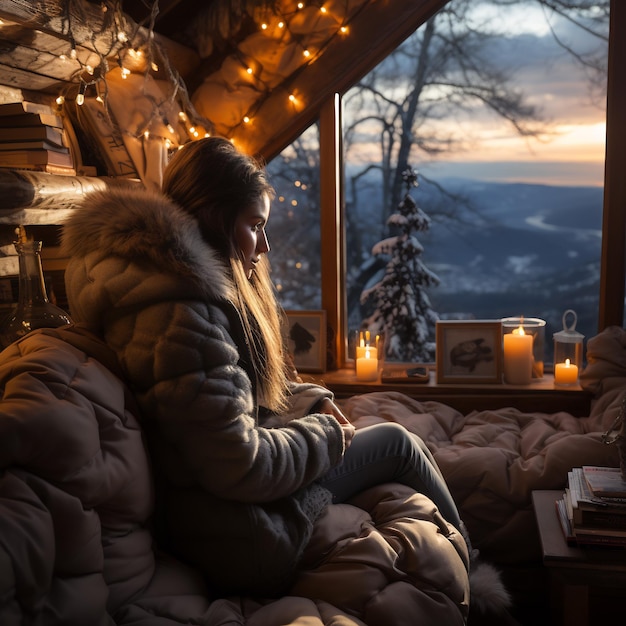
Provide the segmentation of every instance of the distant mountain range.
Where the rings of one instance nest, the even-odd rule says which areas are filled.
[[[552,333],[562,329],[561,318],[565,310],[574,309],[578,316],[577,330],[587,337],[597,334],[603,189],[596,187],[563,187],[533,184],[476,182],[457,178],[436,181],[450,192],[463,193],[471,202],[473,209],[461,209],[455,219],[442,222],[434,214],[430,231],[416,235],[424,247],[423,262],[441,278],[441,284],[429,292],[433,308],[439,313],[488,319],[510,316],[540,317],[548,322],[546,340],[551,348]],[[419,206],[428,214],[431,201],[436,205],[436,197],[426,185],[415,196]]]

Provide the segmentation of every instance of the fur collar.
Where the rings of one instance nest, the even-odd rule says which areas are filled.
[[[140,188],[112,188],[90,193],[64,225],[62,239],[62,248],[68,257],[83,257],[96,252],[104,256],[116,256],[130,260],[148,261],[161,271],[193,279],[210,298],[229,299],[233,286],[226,266],[214,249],[208,245],[202,237],[196,220],[162,194]]]

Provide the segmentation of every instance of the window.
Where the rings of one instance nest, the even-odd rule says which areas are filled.
[[[612,63],[609,64],[606,120],[607,124],[606,171],[604,191],[604,208],[602,218],[602,247],[600,265],[600,296],[598,306],[598,326],[584,333],[589,337],[609,325],[622,325],[624,312],[624,280],[626,272],[624,265],[624,250],[626,230],[626,215],[622,210],[625,200],[621,173],[623,169],[621,147],[626,140],[626,84],[616,72],[626,61],[626,42],[619,41],[616,34],[611,35]],[[347,289],[338,289],[337,282],[341,283],[345,274],[342,234],[324,231],[320,244],[322,263],[327,262],[334,265],[330,281],[325,277],[321,284],[322,296],[322,308],[331,313],[328,318],[330,330],[337,334],[338,366],[345,365],[348,325],[343,303]],[[334,182],[340,181],[340,175],[326,185],[326,195],[324,195],[324,171],[333,171],[325,166],[329,154],[333,156],[336,143],[335,129],[332,124],[321,124],[320,140],[322,177],[321,219],[325,219],[328,207],[335,201],[331,188]],[[626,7],[612,2],[611,20],[613,34],[626,24]],[[352,220],[350,201],[350,185],[348,181],[347,197],[348,219]],[[334,220],[342,227],[341,216],[331,215],[329,219]],[[429,215],[433,207],[418,200]],[[272,255],[272,263],[276,265],[279,252]],[[546,332],[546,344],[550,343],[551,335]],[[415,166],[419,172],[423,166],[418,161]],[[366,201],[370,201],[370,196],[365,195]],[[348,155],[348,168],[351,159]]]
[[[532,5],[495,7],[492,3],[451,2],[344,96],[348,331],[359,327],[377,305],[362,301],[363,291],[376,285],[384,276],[391,254],[371,254],[377,243],[399,232],[386,224],[403,199],[402,171],[412,165],[418,172],[419,187],[410,194],[432,222],[426,231],[413,233],[424,249],[421,256],[424,267],[438,277],[440,285],[424,288],[428,299],[424,307],[444,318],[490,319],[523,315],[547,320],[546,337],[561,329],[563,311],[574,308],[578,315],[577,329],[588,337],[597,333],[601,260],[606,85],[603,72],[592,64],[607,57],[607,24],[584,15],[586,29]],[[424,313],[414,301],[414,316]]]
[[[280,251],[271,255],[272,276],[281,304],[285,309],[302,310],[312,310],[321,309],[320,197],[320,149],[318,124],[313,124],[267,165],[267,170],[272,184],[277,192],[272,204],[271,217],[267,228],[270,247],[273,241],[280,242]]]

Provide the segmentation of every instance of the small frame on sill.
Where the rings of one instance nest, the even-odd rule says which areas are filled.
[[[327,352],[326,327],[326,312],[322,310],[305,310],[301,311],[289,310],[284,312],[288,321],[285,327],[285,342],[292,357],[296,368],[300,372],[325,373]]]
[[[436,322],[436,375],[437,383],[456,383],[497,384],[502,382],[502,329],[500,320],[448,320]]]

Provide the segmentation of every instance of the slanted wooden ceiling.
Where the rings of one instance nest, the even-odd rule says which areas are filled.
[[[213,132],[232,138],[251,153],[272,158],[293,140],[318,117],[321,105],[334,93],[346,91],[444,4],[446,0],[206,0],[125,0],[120,4],[128,22],[139,32],[153,32],[156,41],[182,79],[190,99],[197,112],[213,124]],[[58,58],[72,40],[83,63],[97,62],[102,50],[115,54],[123,42],[102,42],[103,3],[84,0],[0,0],[0,85],[55,94],[77,79],[75,66]],[[72,30],[68,34],[67,17],[71,13]]]

